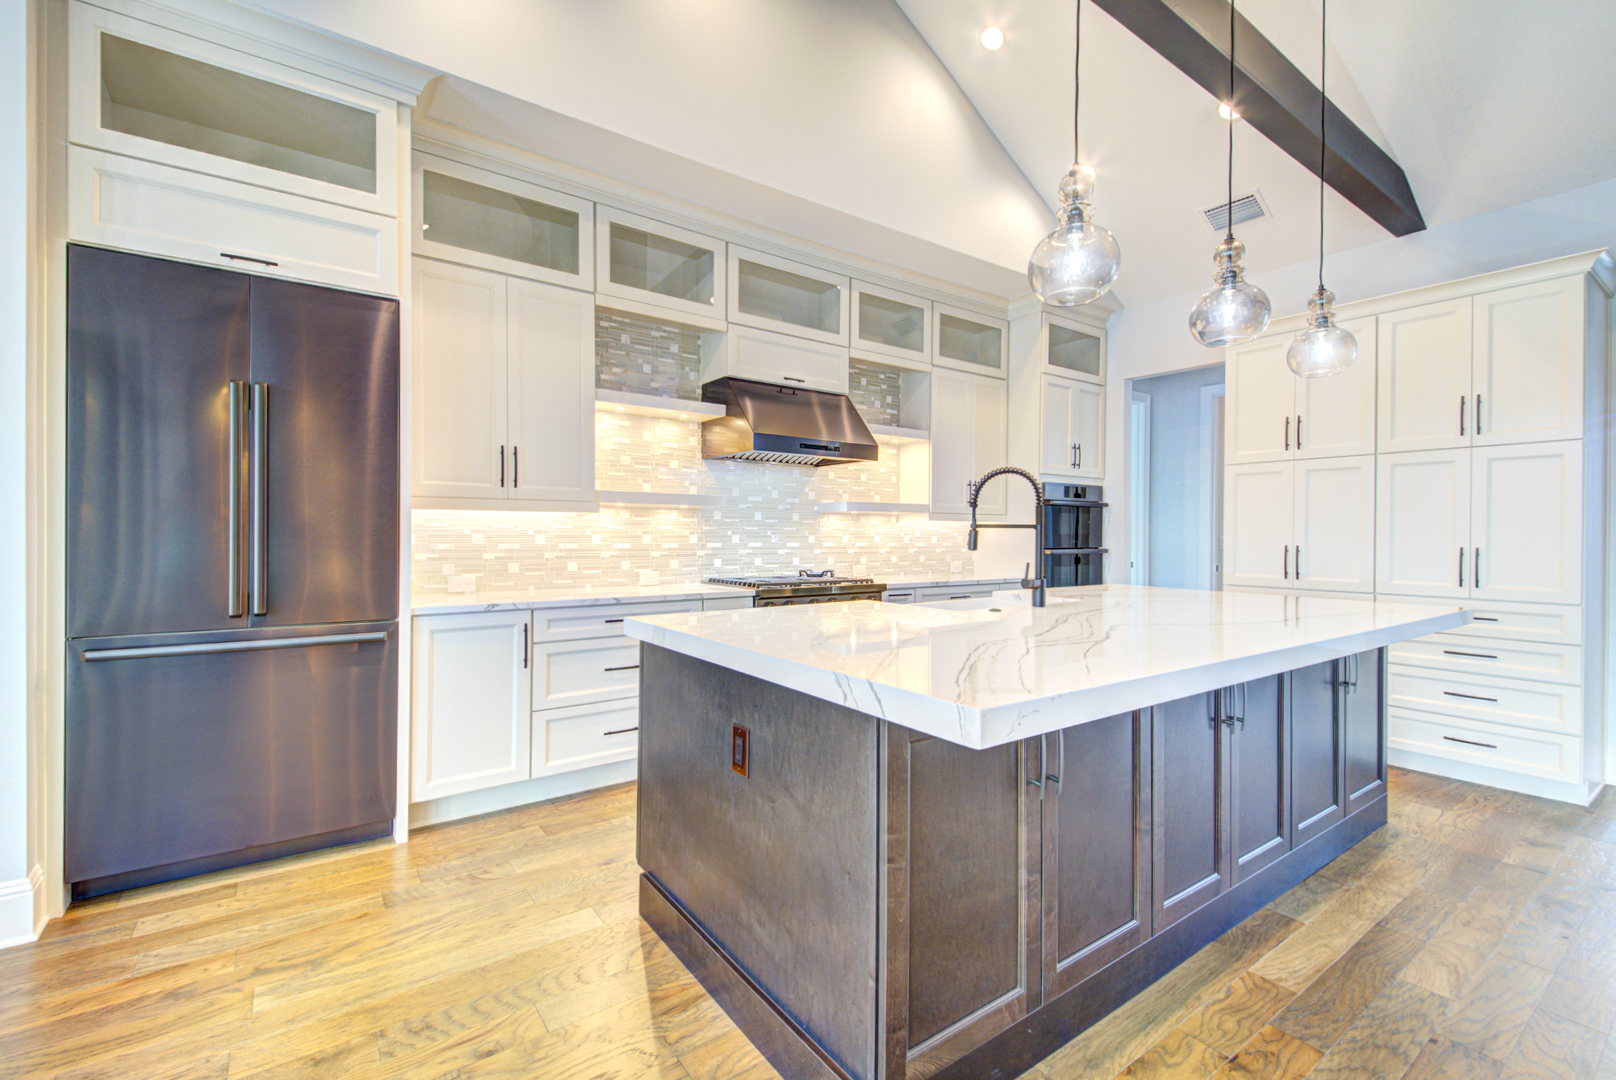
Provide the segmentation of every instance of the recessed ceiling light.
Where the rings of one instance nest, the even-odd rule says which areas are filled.
[[[989,26],[981,31],[980,40],[983,47],[991,51],[996,51],[1004,45],[1005,37],[1003,32],[999,27]]]
[[[1220,103],[1218,110],[1220,118],[1226,121],[1232,119],[1237,120],[1241,119],[1240,114],[1232,108],[1230,103]]]

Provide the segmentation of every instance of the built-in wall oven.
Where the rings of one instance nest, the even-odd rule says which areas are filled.
[[[1103,540],[1104,503],[1101,486],[1046,483],[1043,528],[1045,546],[1043,576],[1049,587],[1061,587],[1099,584],[1103,582],[1103,556],[1106,551]]]

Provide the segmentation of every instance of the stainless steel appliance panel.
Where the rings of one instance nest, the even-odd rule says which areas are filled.
[[[398,302],[272,279],[251,279],[251,354],[254,510],[248,543],[254,626],[287,626],[392,619],[398,617],[399,491],[399,325]]]
[[[161,634],[71,641],[67,659],[68,696],[66,822],[66,878],[75,883],[393,819],[396,807],[397,623],[376,622],[335,628],[255,629],[207,634]]]
[[[245,275],[74,245],[68,259],[66,579],[68,637],[240,627],[239,591],[231,588],[241,563],[232,541],[231,487],[232,441],[231,384],[249,378],[249,280]]]

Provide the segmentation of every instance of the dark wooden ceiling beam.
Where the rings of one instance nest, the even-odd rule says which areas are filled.
[[[1317,176],[1319,171],[1319,92],[1317,86],[1246,19],[1237,15],[1236,34],[1237,75],[1235,88],[1230,91],[1227,49],[1230,5],[1227,0],[1094,0],[1101,8],[1219,100],[1233,100],[1243,119]],[[1426,227],[1403,169],[1331,102],[1326,103],[1328,146],[1324,180],[1393,235],[1404,236]]]

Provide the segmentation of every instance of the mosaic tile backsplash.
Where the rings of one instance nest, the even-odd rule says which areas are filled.
[[[638,490],[718,495],[719,507],[696,509],[604,508],[597,514],[466,511],[417,511],[412,514],[412,591],[419,602],[450,598],[449,577],[475,577],[475,594],[521,597],[531,588],[687,583],[721,573],[790,572],[803,567],[876,577],[969,575],[973,570],[963,525],[877,515],[818,514],[817,504],[836,501],[897,501],[897,458],[884,449],[885,461],[813,469],[700,458],[698,423],[603,412],[596,414],[597,487],[604,491]]]
[[[853,358],[849,362],[849,397],[862,418],[870,425],[900,426],[901,372],[897,369]]]
[[[701,400],[700,385],[700,330],[652,321],[627,313],[596,308],[596,386],[604,389],[697,401]]]

